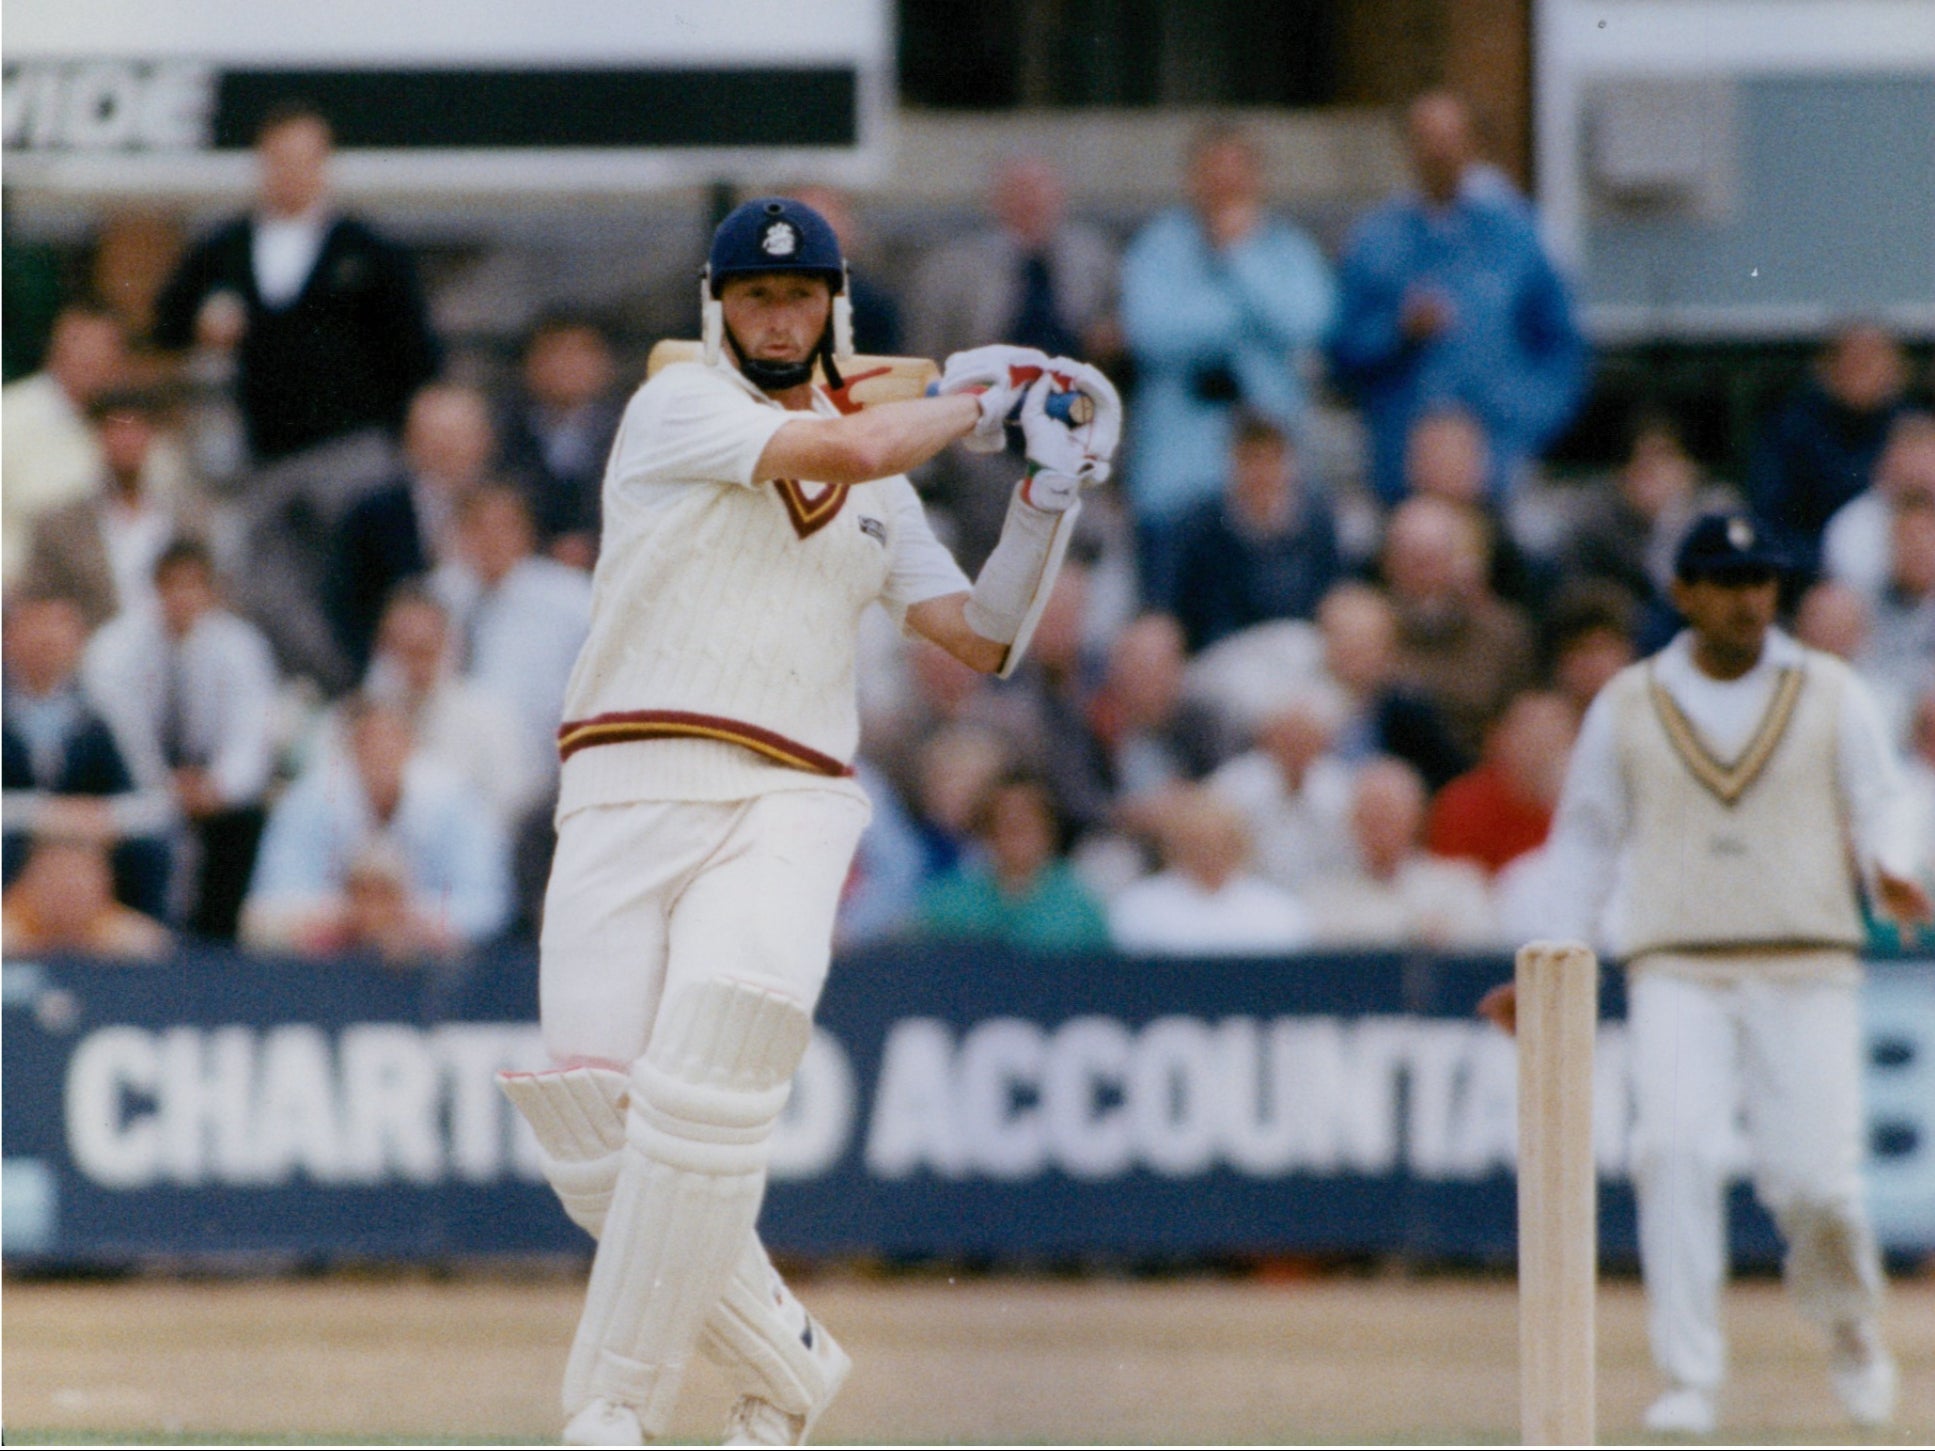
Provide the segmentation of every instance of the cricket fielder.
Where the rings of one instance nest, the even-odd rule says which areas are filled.
[[[797,200],[761,199],[737,207],[716,230],[702,284],[703,360],[665,366],[630,401],[608,464],[592,626],[570,682],[563,726],[559,833],[541,935],[540,1011],[551,1071],[505,1077],[505,1089],[533,1126],[566,1211],[600,1239],[563,1386],[567,1444],[638,1445],[666,1430],[690,1355],[701,1342],[745,1392],[732,1411],[727,1444],[800,1444],[839,1387],[850,1362],[776,1275],[755,1234],[771,1134],[807,1040],[828,963],[836,902],[870,809],[851,766],[857,744],[855,637],[862,611],[877,600],[914,632],[985,673],[1012,670],[1027,642],[1060,562],[1083,486],[1106,478],[1122,418],[1114,389],[1089,365],[998,345],[949,358],[936,395],[843,414],[813,378],[816,362],[834,389],[850,349],[845,265],[829,224]],[[996,448],[1017,408],[1029,457],[998,545],[973,586],[931,532],[906,473],[958,439]],[[1086,395],[1079,428],[1049,414],[1055,391]]]
[[[1895,754],[1869,692],[1845,665],[1773,628],[1780,562],[1746,518],[1717,514],[1698,519],[1678,548],[1673,598],[1689,626],[1658,655],[1618,674],[1591,704],[1573,753],[1550,839],[1549,936],[1605,943],[1626,964],[1636,1115],[1631,1148],[1652,1350],[1667,1386],[1645,1416],[1649,1431],[1709,1435],[1725,1364],[1718,1305],[1726,1267],[1724,1197],[1736,1117],[1744,1104],[1753,1183],[1786,1240],[1785,1278],[1802,1311],[1828,1338],[1832,1387],[1855,1424],[1879,1427],[1893,1414],[1898,1374],[1880,1336],[1881,1265],[1864,1206],[1858,951],[1866,938],[1859,897],[1863,881],[1880,911],[1908,920],[1931,914]]]

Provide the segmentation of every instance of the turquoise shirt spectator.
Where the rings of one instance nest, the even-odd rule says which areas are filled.
[[[1138,523],[1162,525],[1174,521],[1195,504],[1218,495],[1225,481],[1234,408],[1239,403],[1295,433],[1309,404],[1300,354],[1318,347],[1331,324],[1337,300],[1331,268],[1313,239],[1283,220],[1267,219],[1241,241],[1219,253],[1194,210],[1180,206],[1160,214],[1139,233],[1124,254],[1121,315],[1136,369],[1125,478]]]
[[[1055,860],[1041,869],[1019,896],[1005,892],[990,864],[972,861],[933,881],[922,893],[917,911],[918,931],[925,937],[992,941],[1019,949],[1050,952],[1107,951],[1110,943],[1106,919],[1097,901],[1065,862]]]

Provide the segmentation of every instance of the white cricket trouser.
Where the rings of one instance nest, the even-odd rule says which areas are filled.
[[[780,989],[811,1010],[824,984],[838,899],[871,808],[850,793],[808,789],[727,802],[650,802],[582,808],[562,821],[547,892],[541,940],[540,1015],[546,1051],[557,1066],[600,1063],[624,1069],[644,1055],[661,1002],[676,984],[719,974]]]
[[[1773,1215],[1787,1245],[1785,1276],[1803,1314],[1820,1327],[1876,1314],[1881,1286],[1879,1256],[1867,1221],[1861,1169],[1866,1131],[1861,1099],[1862,1044],[1857,986],[1850,981],[1775,980],[1747,975],[1735,981],[1701,981],[1650,969],[1658,957],[1629,974],[1629,1023],[1636,1101],[1633,1160],[1651,1343],[1657,1365],[1676,1383],[1711,1389],[1723,1378],[1725,1353],[1719,1322],[1719,1298],[1727,1267],[1724,1190],[1737,1161],[1737,1118],[1744,1105],[1749,1166],[1758,1197]]]

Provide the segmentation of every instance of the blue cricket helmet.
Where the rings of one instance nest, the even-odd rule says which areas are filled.
[[[708,365],[720,359],[726,332],[719,296],[724,281],[733,276],[797,272],[825,279],[834,298],[828,329],[814,353],[832,388],[841,387],[838,361],[853,356],[851,304],[846,285],[846,267],[836,232],[816,210],[792,198],[767,197],[750,200],[735,208],[716,229],[701,283],[702,353]],[[814,359],[794,365],[763,363],[741,357],[736,363],[741,372],[763,389],[792,387],[813,377]]]
[[[823,277],[836,295],[844,290],[846,271],[837,234],[817,211],[794,199],[772,197],[752,199],[735,208],[716,229],[708,257],[707,272],[710,294],[718,297],[723,281],[729,276],[768,273],[803,273]]]

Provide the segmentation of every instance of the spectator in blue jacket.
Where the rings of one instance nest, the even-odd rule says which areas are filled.
[[[1897,340],[1872,323],[1854,323],[1839,330],[1829,342],[1810,376],[1778,409],[1759,438],[1750,464],[1747,491],[1752,510],[1786,547],[1790,568],[1806,578],[1819,572],[1822,541],[1829,519],[1845,504],[1868,489],[1896,418],[1909,409],[1907,363]]]
[[[1129,245],[1122,268],[1122,321],[1135,372],[1127,487],[1139,534],[1145,599],[1167,599],[1175,524],[1190,507],[1221,492],[1235,412],[1240,404],[1294,432],[1308,405],[1305,371],[1333,318],[1336,294],[1329,264],[1307,233],[1270,215],[1265,205],[1263,159],[1251,137],[1221,124],[1199,133],[1188,150],[1188,205],[1168,209],[1148,224]]]
[[[1493,501],[1503,501],[1533,458],[1569,424],[1583,395],[1589,358],[1565,285],[1542,246],[1531,209],[1495,168],[1480,161],[1470,111],[1458,97],[1438,91],[1416,100],[1407,114],[1407,137],[1417,188],[1375,209],[1358,223],[1346,246],[1340,274],[1340,315],[1328,347],[1335,378],[1363,407],[1370,435],[1372,484],[1386,505],[1405,496],[1404,453],[1413,424],[1423,412],[1459,405],[1482,421],[1493,448]]]

